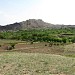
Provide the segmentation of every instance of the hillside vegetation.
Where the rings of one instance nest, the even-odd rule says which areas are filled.
[[[28,41],[36,42],[37,41],[44,42],[42,41],[47,42],[51,42],[64,43],[72,43],[70,42],[74,43],[75,41],[75,29],[73,28],[67,28],[63,29],[38,29],[34,30],[36,29],[30,30],[23,30],[13,31],[15,32],[11,31],[8,31],[0,32],[0,39],[11,39],[15,40]]]

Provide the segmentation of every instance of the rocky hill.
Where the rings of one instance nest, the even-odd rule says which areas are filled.
[[[45,28],[59,28],[57,29],[62,28],[75,28],[75,25],[53,25],[55,24],[47,23],[45,22],[40,19],[31,19],[21,22],[7,25],[3,26],[0,26],[0,31],[3,31],[14,30],[14,31],[17,30],[30,29],[34,29],[35,28],[36,29],[43,28],[47,29]]]

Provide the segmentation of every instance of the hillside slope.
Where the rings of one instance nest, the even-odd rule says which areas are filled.
[[[75,25],[53,25],[55,24],[47,23],[45,22],[40,19],[30,19],[25,21],[24,21],[17,23],[18,22],[15,23],[3,26],[0,26],[0,31],[5,31],[12,30],[16,30],[29,29],[34,29],[35,28],[36,29],[43,28],[47,29],[45,28],[75,28]]]

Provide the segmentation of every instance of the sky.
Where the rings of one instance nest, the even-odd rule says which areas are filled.
[[[12,23],[24,21],[30,19],[41,19],[46,22],[54,24],[60,24],[71,25],[75,25],[75,0],[0,0],[0,25],[12,24]]]

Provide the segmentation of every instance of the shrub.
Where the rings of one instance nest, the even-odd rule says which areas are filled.
[[[16,44],[17,43],[10,43],[11,47],[14,49]]]
[[[55,45],[56,45],[56,43],[52,44]]]
[[[52,47],[53,44],[51,43],[49,43],[49,47]]]
[[[33,42],[32,40],[30,44],[33,44]]]
[[[57,43],[57,46],[59,46],[59,43]]]
[[[1,44],[0,46],[1,48]]]
[[[68,39],[64,38],[62,39],[63,43],[66,43],[68,41],[66,40]]]
[[[47,44],[44,45],[47,46]]]

